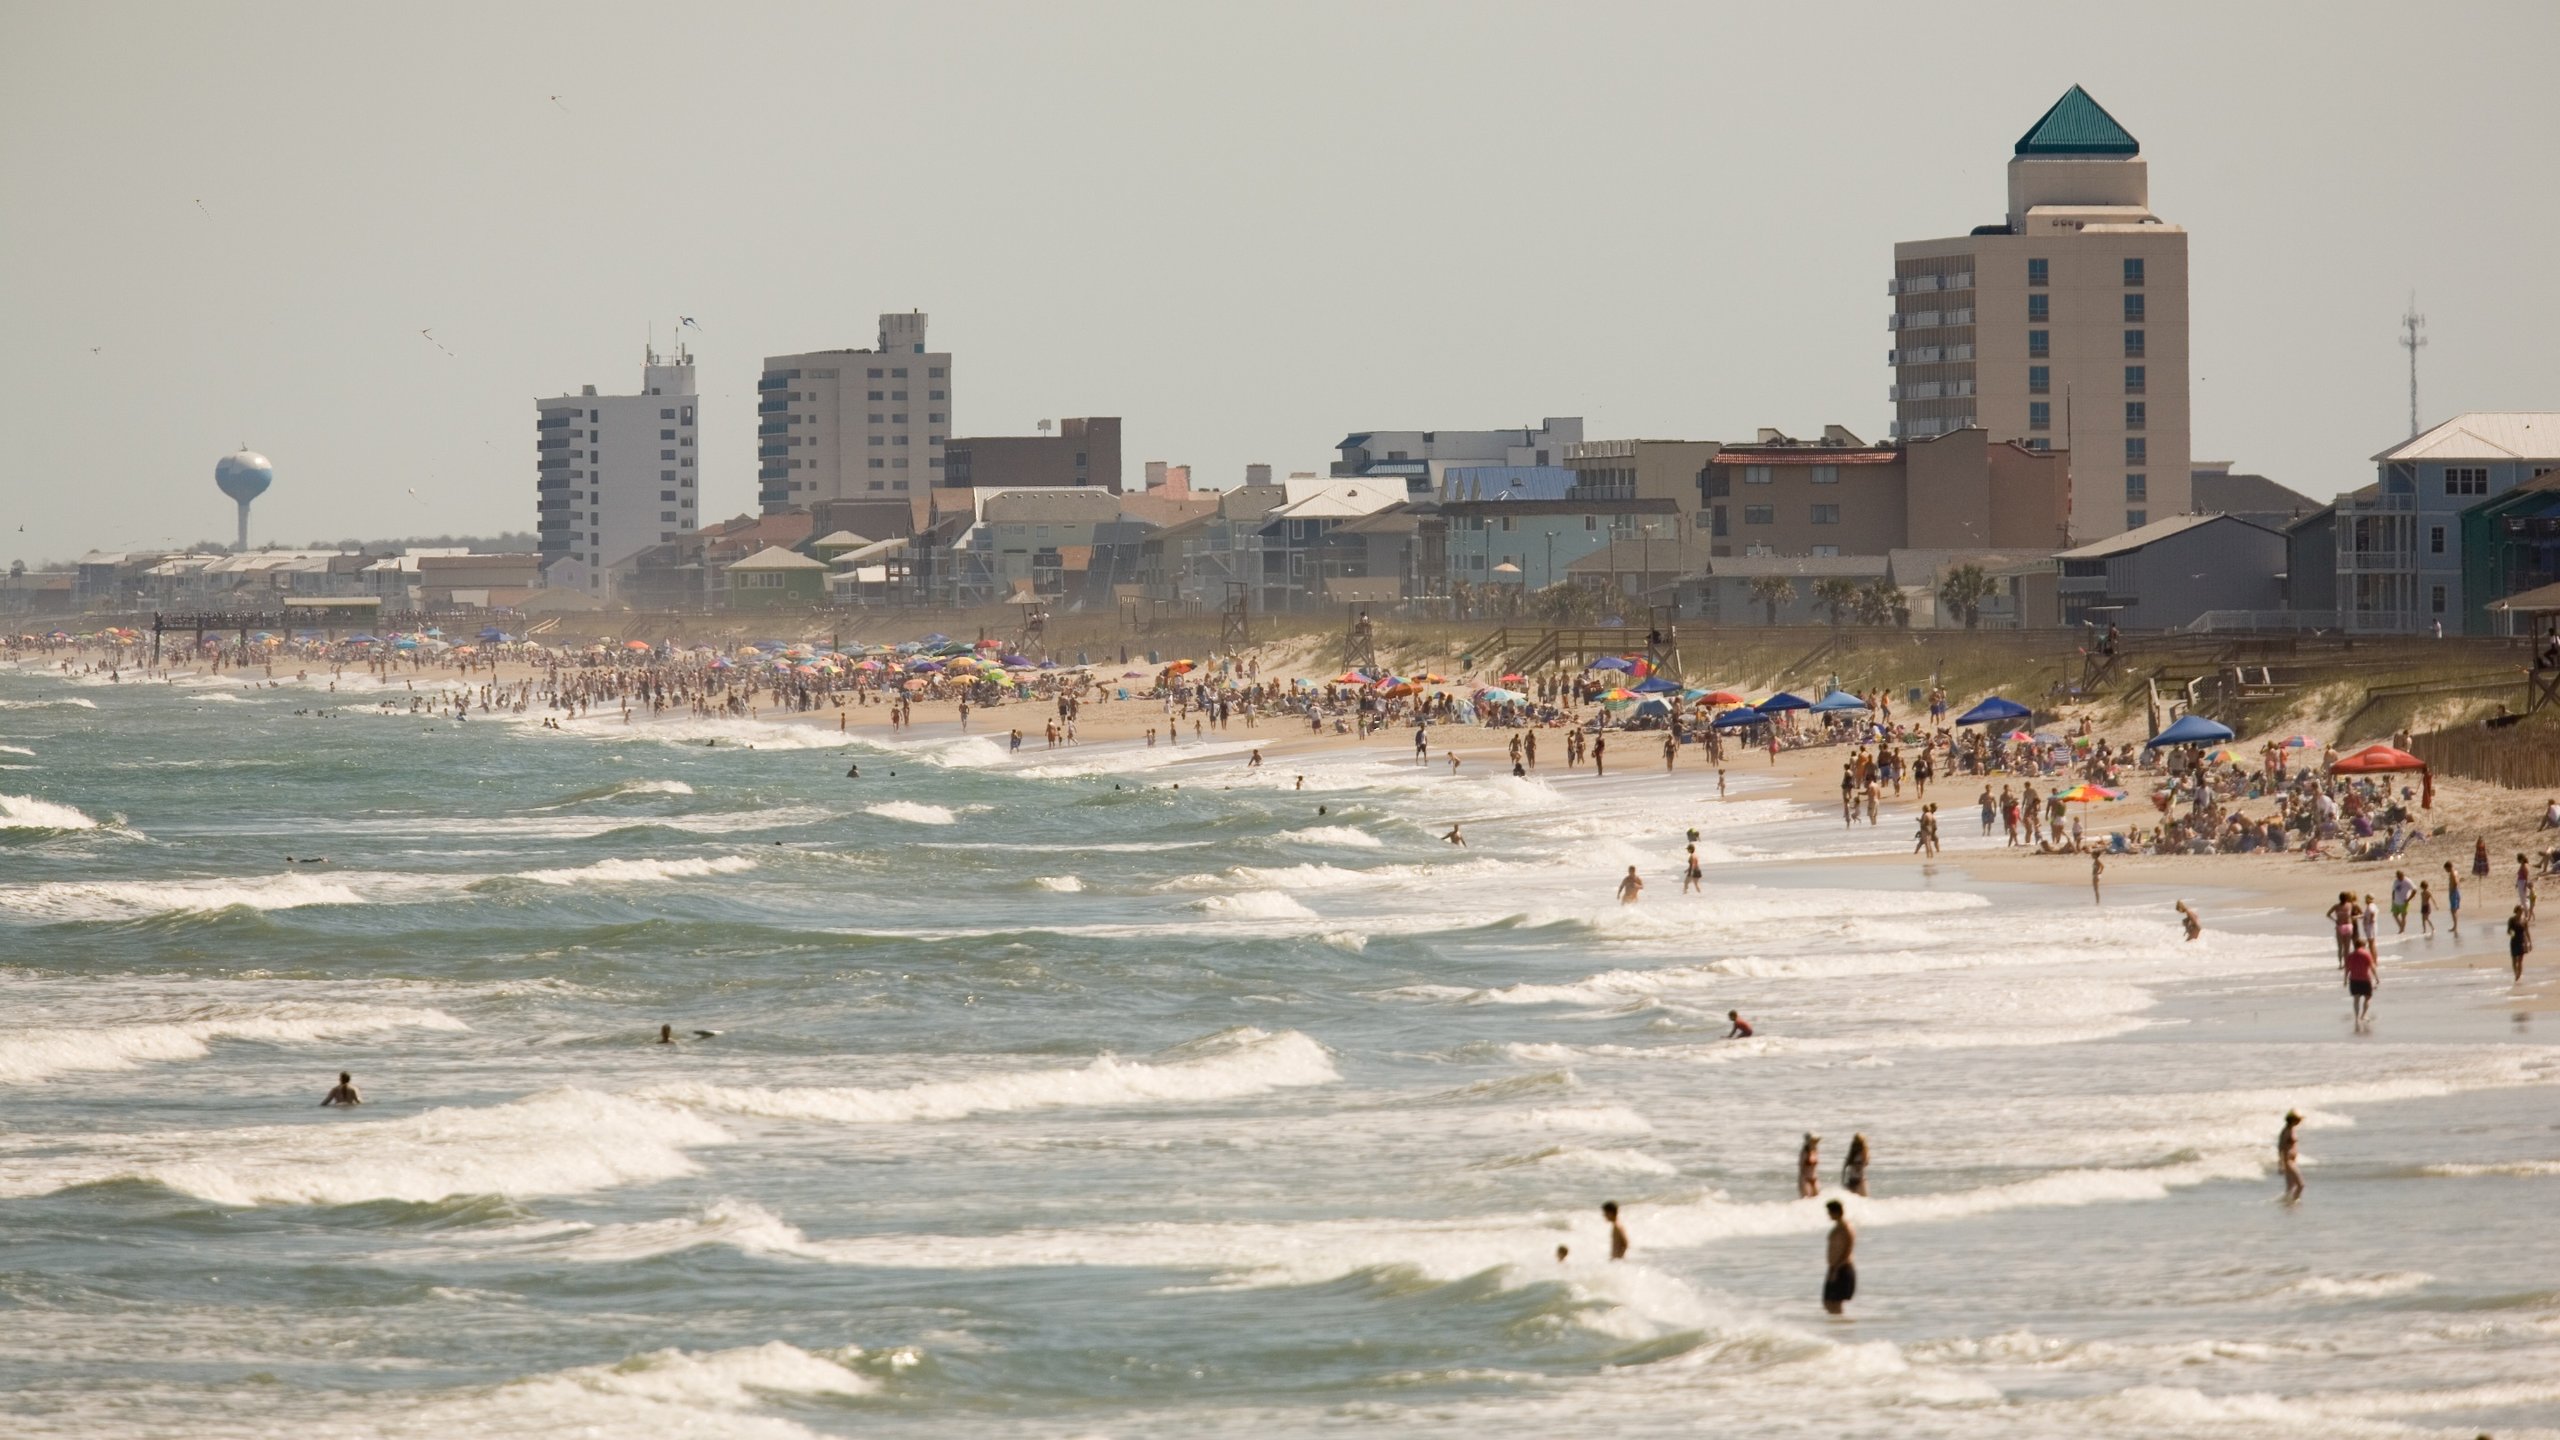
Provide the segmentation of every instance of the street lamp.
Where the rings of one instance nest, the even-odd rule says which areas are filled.
[[[1551,530],[1545,532],[1546,550],[1546,561],[1542,576],[1542,588],[1550,588],[1554,583],[1553,554],[1553,544],[1558,532]]]

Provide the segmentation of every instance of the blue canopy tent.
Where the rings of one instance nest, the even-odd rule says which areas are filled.
[[[1987,698],[1957,718],[1955,723],[1960,726],[2024,719],[2032,714],[2031,708],[1997,696]]]
[[[1765,716],[1790,711],[1799,711],[1813,708],[1809,703],[1790,693],[1781,692],[1757,704],[1755,708]]]
[[[1864,710],[1869,708],[1866,702],[1841,690],[1834,689],[1820,699],[1811,704],[1810,709],[1818,713],[1829,713]]]
[[[1593,670],[1608,670],[1622,672],[1631,672],[1634,667],[1632,663],[1624,659],[1616,657],[1604,657],[1594,661],[1586,668]]]
[[[1637,704],[1632,713],[1633,718],[1667,718],[1670,713],[1668,704],[1660,699],[1646,699]]]
[[[2190,714],[2181,718],[2147,741],[2145,749],[2184,744],[2216,743],[2232,740],[2235,734],[2230,728],[2200,715]]]
[[[1654,695],[1678,692],[1681,688],[1678,683],[1658,676],[1645,679],[1630,688],[1638,694]]]
[[[1769,715],[1747,706],[1726,711],[1711,722],[1712,728],[1727,729],[1740,729],[1755,725],[1768,723]]]

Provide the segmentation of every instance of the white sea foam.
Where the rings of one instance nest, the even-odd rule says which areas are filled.
[[[0,1029],[0,1083],[28,1083],[67,1073],[132,1069],[144,1063],[189,1060],[205,1057],[213,1040],[236,1040],[283,1043],[398,1030],[461,1031],[468,1027],[448,1014],[432,1009],[280,1001],[263,1005],[222,1004],[206,1006],[174,1018],[89,1026],[35,1026]]]
[[[101,823],[74,807],[26,796],[0,794],[0,830],[33,830],[74,831],[99,829]]]
[[[1272,838],[1288,843],[1353,848],[1381,848],[1384,844],[1378,837],[1356,827],[1340,825],[1327,825],[1280,832]]]
[[[82,697],[61,697],[41,700],[12,700],[0,699],[0,709],[34,709],[52,707],[65,707],[97,709],[95,702]]]
[[[1071,874],[1065,875],[1036,877],[1034,882],[1037,887],[1045,890],[1062,893],[1074,893],[1084,891],[1086,887],[1081,879]]]
[[[2516,1161],[2471,1164],[2463,1163],[2432,1164],[2420,1167],[2419,1174],[2436,1177],[2459,1178],[2490,1176],[2510,1176],[2523,1177],[2560,1176],[2560,1161]]]
[[[389,1440],[443,1440],[456,1435],[511,1437],[574,1435],[657,1436],[720,1436],[727,1440],[816,1440],[816,1432],[766,1408],[770,1399],[861,1396],[876,1391],[879,1382],[849,1367],[865,1353],[858,1347],[816,1353],[777,1341],[757,1346],[703,1353],[667,1349],[636,1355],[617,1363],[582,1366],[483,1388],[351,1396],[347,1411],[295,1427],[313,1435],[381,1436]]]
[[[2285,1287],[2285,1294],[2330,1299],[2378,1299],[2410,1293],[2432,1283],[2436,1277],[2428,1273],[2412,1271],[2341,1277],[2319,1276],[2306,1277]]]
[[[850,737],[820,726],[773,722],[761,719],[677,718],[622,724],[618,711],[610,715],[601,712],[586,719],[563,721],[567,734],[605,741],[638,741],[715,751],[731,749],[781,750],[844,749]],[[551,733],[532,727],[518,732],[537,736]]]
[[[729,1137],[715,1123],[684,1110],[568,1087],[489,1107],[444,1107],[395,1119],[365,1120],[354,1114],[317,1115],[304,1123],[239,1129],[82,1136],[71,1154],[0,1156],[0,1196],[39,1195],[106,1181],[150,1181],[219,1205],[340,1205],[384,1201],[428,1202],[465,1194],[523,1196],[577,1193],[670,1178],[693,1170],[686,1148],[721,1143]]]
[[[691,785],[681,780],[665,779],[635,779],[618,782],[576,795],[535,809],[554,810],[576,805],[644,795],[667,795],[688,796],[697,793]]]
[[[293,909],[309,906],[366,904],[366,898],[350,886],[355,876],[289,873],[270,876],[143,882],[56,882],[0,887],[0,910],[49,922],[131,919],[163,914],[218,911],[237,907],[261,911]],[[390,882],[404,877],[370,877]]]
[[[0,744],[0,752],[32,757],[36,754],[34,750],[16,745]]]
[[[1316,914],[1286,894],[1275,890],[1259,890],[1208,896],[1191,903],[1192,908],[1220,918],[1257,920],[1314,919]]]
[[[943,806],[906,801],[890,801],[863,807],[866,814],[918,824],[941,826],[955,824],[957,817],[952,810]]]
[[[988,1073],[969,1078],[882,1089],[851,1087],[732,1087],[690,1082],[654,1087],[641,1093],[645,1098],[726,1113],[859,1124],[890,1124],[1059,1107],[1220,1101],[1286,1088],[1327,1084],[1339,1077],[1325,1048],[1300,1032],[1241,1029],[1193,1043],[1167,1060],[1135,1061],[1102,1056],[1086,1066]]]
[[[756,868],[757,860],[742,856],[670,858],[609,859],[582,867],[523,871],[515,878],[560,886],[652,883],[740,873]]]

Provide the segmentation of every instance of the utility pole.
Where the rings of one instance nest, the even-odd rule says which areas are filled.
[[[2412,291],[2408,310],[2402,318],[2402,335],[2398,343],[2409,352],[2409,434],[2413,437],[2420,433],[2418,377],[2418,351],[2428,343],[2424,335],[2425,317],[2415,310],[2414,291]]]

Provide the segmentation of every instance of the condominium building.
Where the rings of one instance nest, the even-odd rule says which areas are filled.
[[[537,400],[537,526],[543,571],[553,585],[567,582],[593,595],[610,594],[614,569],[642,550],[695,528],[698,514],[697,394],[693,358],[682,345],[670,356],[647,349],[640,393],[602,396],[594,384],[576,394]]]
[[[2475,582],[2493,589],[2489,530],[2475,526],[2479,555],[2466,546],[2466,512],[2560,471],[2560,412],[2471,412],[2460,414],[2374,456],[2377,481],[2336,499],[2333,525],[2335,622],[2350,632],[2384,633],[2451,632],[2489,633],[2492,627],[2481,607],[2503,595],[2477,592]],[[2296,576],[2295,602],[2306,602],[2304,577]]]
[[[1914,440],[1978,425],[1993,438],[2072,452],[2071,520],[2077,540],[2106,536],[2191,509],[2187,235],[2150,212],[2146,168],[2137,140],[2075,85],[2016,144],[2008,169],[2008,214],[1962,237],[1897,243],[1890,292],[1895,437]]]
[[[758,386],[757,445],[760,504],[766,513],[838,499],[922,495],[941,482],[952,409],[951,355],[926,349],[927,315],[913,312],[880,316],[876,347],[767,357]]]
[[[1538,426],[1504,430],[1454,431],[1374,431],[1353,433],[1335,447],[1341,455],[1330,467],[1331,476],[1403,480],[1408,500],[1426,500],[1440,489],[1447,470],[1453,467],[1512,466],[1547,466],[1559,464],[1568,449],[1583,442],[1584,421],[1579,417],[1547,417]]]
[[[1122,479],[1121,420],[1117,417],[1070,417],[1057,422],[1057,433],[1028,436],[949,437],[944,445],[945,472],[934,477],[934,484],[963,487],[1093,487],[1117,493]]]

